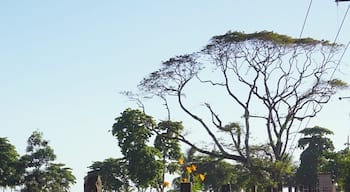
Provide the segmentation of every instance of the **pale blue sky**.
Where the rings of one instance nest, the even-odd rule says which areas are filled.
[[[78,183],[71,188],[73,192],[83,191],[83,178],[93,161],[101,161],[110,157],[120,157],[117,141],[109,133],[115,117],[127,107],[136,107],[117,92],[127,90],[134,90],[138,82],[146,75],[159,67],[160,62],[173,56],[198,50],[202,48],[212,36],[222,34],[229,30],[251,32],[264,30],[273,31],[295,37],[299,36],[309,2],[304,0],[286,1],[282,2],[275,0],[266,1],[256,0],[245,1],[223,0],[211,1],[207,0],[195,1],[176,0],[136,1],[106,0],[98,1],[82,0],[41,1],[37,0],[25,1],[1,0],[0,6],[0,137],[7,137],[16,147],[20,154],[24,153],[27,138],[35,130],[41,130],[54,149],[59,161],[72,168]],[[338,7],[333,0],[314,1],[302,37],[308,36],[320,39],[334,40],[336,33],[347,7],[349,3],[340,3]],[[350,128],[350,101],[338,101],[336,96],[318,118],[311,123],[335,129],[334,142],[338,148],[342,148]],[[350,55],[348,50],[340,67],[342,78],[350,83],[349,73]],[[337,42],[345,44],[350,40],[350,18],[347,18]],[[341,95],[350,95],[349,90]]]

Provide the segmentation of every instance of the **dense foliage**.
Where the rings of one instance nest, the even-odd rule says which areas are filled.
[[[135,185],[140,190],[149,187],[153,187],[157,190],[160,191],[164,190],[164,176],[166,172],[173,173],[178,168],[173,164],[181,155],[181,150],[178,142],[175,138],[180,134],[183,128],[180,122],[162,121],[157,124],[152,117],[139,110],[127,109],[119,116],[115,119],[116,121],[113,125],[112,134],[117,138],[119,146],[126,162],[126,167],[128,171],[128,177]],[[152,143],[151,138],[155,138]]]
[[[49,142],[43,138],[43,133],[36,131],[34,131],[27,141],[26,155],[22,156],[22,160],[25,164],[26,169],[24,183],[24,189],[21,190],[24,192],[49,192],[53,191],[62,192],[69,192],[70,185],[74,184],[76,179],[72,173],[71,169],[60,163],[58,164],[54,163],[56,156],[53,149],[49,146]]]
[[[43,139],[42,132],[34,131],[27,141],[26,154],[20,157],[19,156],[13,145],[10,144],[6,138],[0,138],[0,183],[2,187],[21,188],[21,192],[50,192],[54,191],[59,192],[68,192],[72,184],[74,184],[76,179],[72,173],[72,170],[61,163],[55,163],[56,156],[52,148],[48,145],[48,141]]]
[[[24,167],[21,164],[19,160],[19,155],[16,150],[14,146],[9,142],[7,138],[2,138],[1,136],[0,141],[0,186],[3,187],[13,187],[20,184],[21,179],[24,171]]]
[[[318,175],[320,172],[320,166],[322,162],[326,155],[334,150],[333,142],[325,136],[334,133],[328,129],[318,126],[310,128],[306,128],[299,132],[305,136],[298,140],[298,146],[305,150],[301,154],[300,158],[301,162],[299,167],[296,173],[296,180],[297,184],[308,188],[315,189],[318,183]]]

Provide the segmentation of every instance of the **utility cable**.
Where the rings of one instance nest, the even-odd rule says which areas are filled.
[[[350,8],[350,3],[339,27],[331,48],[331,52],[338,38],[348,13]],[[343,52],[332,73],[330,77],[330,81],[332,79],[342,60],[347,50],[350,45],[350,41],[349,41],[346,46]],[[289,150],[288,150],[290,154],[290,150],[292,156],[294,152],[296,148],[297,147],[292,147],[295,141],[297,134],[295,134],[291,142],[291,143]],[[304,114],[305,116],[309,108],[310,103],[309,102],[306,109]],[[307,127],[311,120],[311,118],[310,117],[306,123],[305,127]],[[306,19],[305,19],[301,34],[300,33],[300,38],[302,33],[303,32]],[[297,132],[300,130],[302,123],[300,122]],[[330,52],[327,57],[326,61],[327,63],[330,57]],[[309,8],[307,12],[307,15],[311,6],[312,0],[310,2]],[[307,16],[305,17],[307,18]]]
[[[310,1],[306,14],[302,27],[299,37],[300,38],[301,38],[306,24],[307,18],[308,20],[309,13],[311,9],[311,7],[313,0],[310,0]]]
[[[311,8],[313,1],[314,0],[310,0],[310,2],[308,6],[308,7],[303,23],[299,36],[299,40],[302,36],[305,28],[306,23],[308,19]],[[295,134],[292,139],[290,146],[288,150],[288,153],[290,153],[291,149],[296,138],[296,136],[301,127],[301,121],[300,123],[296,133]],[[296,47],[293,54],[293,59],[296,54],[296,50],[297,52]],[[307,105],[306,110],[304,115],[306,115],[307,110],[308,112],[309,105]],[[293,153],[295,149],[296,148],[294,148],[291,154],[292,156],[293,154]]]
[[[349,46],[350,42],[350,41],[349,41],[344,50],[339,60],[336,65],[336,66],[332,74],[331,75],[330,80],[332,79],[335,73],[335,72],[338,68]],[[344,23],[350,8],[350,3],[347,8],[346,13],[345,13],[340,26],[338,30],[337,34],[335,38],[334,43],[335,44],[337,40],[339,35]]]

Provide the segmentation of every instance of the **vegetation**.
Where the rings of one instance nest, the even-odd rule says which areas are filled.
[[[314,126],[316,127],[302,129],[301,133],[305,136],[298,141],[298,146],[305,150],[301,154],[300,158],[301,162],[299,167],[296,173],[296,180],[297,184],[313,190],[315,189],[318,183],[318,175],[321,171],[320,168],[322,161],[326,155],[328,153],[332,152],[334,148],[332,141],[328,138],[324,136],[334,133],[328,129],[318,126]]]
[[[350,191],[350,153],[348,148],[344,149],[337,152],[332,152],[325,154],[325,159],[328,161],[323,161],[320,166],[320,172],[329,173],[331,173],[334,180],[338,185],[339,189],[345,191]]]
[[[70,185],[75,183],[75,178],[72,173],[70,168],[66,168],[64,164],[57,164],[52,162],[56,159],[53,149],[48,145],[48,141],[43,139],[43,133],[36,131],[34,131],[27,141],[26,155],[22,156],[22,160],[25,164],[26,169],[25,173],[24,186],[23,192],[51,192],[49,191],[65,192],[69,191]]]
[[[132,190],[129,180],[127,166],[125,159],[119,159],[109,158],[101,162],[99,161],[93,162],[93,163],[90,167],[89,165],[90,170],[97,173],[101,176],[101,180],[103,181],[103,185],[102,187],[103,191],[111,192],[114,191],[122,191],[127,192]]]
[[[71,185],[75,183],[75,179],[70,168],[61,163],[54,163],[56,156],[52,148],[48,145],[48,141],[43,139],[42,132],[34,131],[27,141],[28,144],[26,150],[26,154],[20,157],[19,156],[13,145],[10,144],[6,138],[0,138],[0,183],[2,187],[9,187],[13,188],[20,187],[22,192],[49,192],[54,191],[61,192],[65,192],[69,191]]]
[[[19,155],[16,150],[14,146],[10,144],[7,138],[0,138],[0,186],[5,188],[8,187],[14,187],[20,184],[21,178],[24,172],[24,168],[22,167],[20,162],[19,159]]]
[[[179,135],[183,128],[180,122],[163,121],[157,124],[152,117],[139,110],[126,109],[121,115],[115,119],[116,121],[113,126],[112,133],[118,140],[118,143],[125,160],[129,178],[136,186],[140,190],[149,187],[153,187],[158,191],[163,191],[164,187],[164,176],[165,172],[172,173],[178,168],[173,164],[181,155],[181,150],[178,141],[174,139],[178,133]],[[155,139],[154,142],[149,141],[153,135]]]
[[[143,110],[127,108],[116,118],[112,128],[112,135],[116,138],[123,157],[107,159],[93,162],[89,169],[102,177],[103,191],[131,191],[135,189],[142,192],[151,188],[161,192],[171,183],[165,180],[165,174],[176,174],[180,176],[173,181],[174,191],[178,190],[181,182],[191,182],[194,190],[209,190],[220,191],[225,184],[232,184],[230,188],[264,191],[281,191],[283,185],[303,185],[313,189],[317,182],[317,175],[322,172],[330,172],[343,190],[350,191],[350,155],[348,149],[334,153],[332,141],[325,136],[333,133],[329,129],[316,126],[299,131],[305,136],[298,141],[298,146],[303,149],[300,166],[296,168],[293,164],[288,150],[291,145],[290,138],[296,123],[316,116],[338,90],[347,87],[347,83],[333,77],[333,71],[337,62],[334,57],[343,46],[325,41],[316,40],[311,38],[294,38],[272,32],[264,31],[247,34],[240,32],[229,32],[223,35],[214,36],[206,46],[200,51],[173,57],[162,63],[161,67],[144,78],[139,85],[140,93],[135,95],[125,91]],[[0,186],[5,188],[20,186],[23,192],[69,191],[70,185],[74,184],[76,179],[72,174],[72,170],[61,163],[55,163],[56,156],[41,132],[34,131],[27,141],[26,154],[20,157],[15,148],[6,138],[0,138]],[[181,122],[172,120],[170,115],[179,109],[199,126],[200,132],[206,135],[207,142],[198,143],[191,138]],[[144,112],[145,107],[140,98],[134,98],[140,95],[150,98],[159,98],[167,111],[167,119],[158,122],[151,116]],[[181,150],[180,141],[188,145],[191,149],[184,155]],[[257,132],[262,133],[258,142],[254,141],[252,136]],[[194,102],[199,102],[203,110],[193,109]],[[199,90],[205,90],[205,94],[193,90],[194,85]],[[170,104],[174,96],[176,106]]]
[[[289,139],[295,123],[314,117],[339,89],[347,87],[346,83],[338,79],[332,79],[331,75],[337,61],[333,59],[340,49],[340,45],[308,38],[298,39],[271,32],[263,31],[255,33],[247,34],[239,32],[229,32],[223,35],[214,36],[209,43],[203,50],[196,52],[173,57],[164,62],[159,70],[153,72],[141,81],[139,85],[141,92],[147,96],[159,96],[166,104],[174,95],[181,110],[200,125],[212,143],[201,145],[194,142],[185,135],[178,135],[177,139],[203,153],[218,158],[233,160],[243,165],[250,171],[258,176],[266,174],[266,167],[260,167],[261,163],[256,158],[257,143],[252,142],[252,133],[257,132],[256,128],[266,130],[263,138],[267,140],[266,146],[269,148],[262,147],[259,153],[267,155],[268,165],[274,165],[275,169],[270,169],[275,192],[281,190],[283,179],[286,175],[284,166],[275,166],[288,159]],[[210,117],[191,108],[194,102],[202,102]],[[232,114],[237,114],[236,118],[242,118],[242,126],[230,123],[234,121]],[[196,86],[196,90],[206,90],[207,94],[198,95],[193,90],[192,86]],[[226,101],[225,109],[220,109],[216,104]],[[226,136],[226,140],[220,139],[223,135],[215,132],[222,131]],[[217,150],[205,146],[212,144]]]

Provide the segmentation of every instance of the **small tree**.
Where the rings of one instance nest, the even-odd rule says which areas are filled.
[[[324,155],[334,150],[333,142],[328,138],[324,136],[334,133],[328,129],[317,126],[310,128],[306,128],[299,132],[305,136],[298,140],[298,146],[305,150],[301,154],[300,159],[301,161],[300,166],[297,170],[296,175],[296,180],[297,184],[311,189],[315,189],[318,182],[318,175],[320,172],[320,166],[322,162],[322,158],[326,156]]]
[[[115,119],[116,121],[113,125],[112,134],[117,137],[119,146],[124,157],[127,163],[128,173],[129,177],[136,185],[139,188],[155,187],[159,191],[163,191],[164,187],[164,175],[167,171],[171,173],[176,170],[176,166],[171,161],[177,160],[180,156],[181,153],[179,143],[175,139],[181,132],[183,128],[180,122],[163,121],[157,124],[152,117],[139,110],[126,109],[121,115]],[[154,136],[155,139],[153,143],[150,138]]]
[[[25,173],[24,184],[23,192],[49,192],[54,191],[61,192],[65,192],[69,191],[70,185],[75,184],[75,178],[71,171],[71,169],[64,166],[64,164],[56,164],[52,162],[57,158],[52,148],[48,145],[48,141],[43,139],[43,133],[36,131],[34,131],[27,141],[26,154],[21,157],[22,160],[25,164],[26,169]]]
[[[116,191],[122,191],[126,192],[131,191],[131,185],[130,187],[128,172],[127,167],[127,163],[125,159],[120,159],[108,158],[101,162],[99,161],[93,162],[93,163],[89,168],[92,172],[96,172],[97,173],[101,176],[101,180],[103,181],[103,185],[102,187],[103,191],[109,191],[107,192]]]

